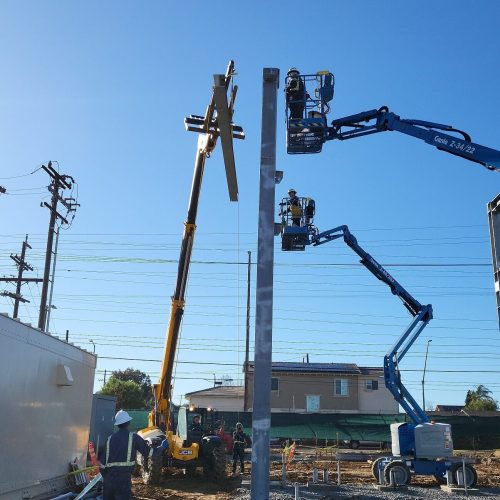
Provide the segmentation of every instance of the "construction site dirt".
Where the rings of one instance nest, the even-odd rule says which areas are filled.
[[[241,498],[242,486],[248,487],[248,482],[251,477],[251,463],[249,459],[246,463],[246,470],[244,475],[232,475],[228,456],[227,478],[222,484],[207,483],[200,468],[195,475],[189,476],[185,475],[183,471],[178,469],[165,469],[160,485],[156,486],[143,485],[140,478],[133,478],[133,492],[134,498],[145,500],[150,499],[172,499],[193,500],[201,498],[208,500]],[[313,468],[317,467],[320,472],[320,480],[324,469],[328,470],[329,481],[333,484],[337,484],[337,461],[335,452],[314,452],[311,448],[297,449],[296,454],[288,469],[286,477],[287,483],[291,484],[298,483],[302,485],[312,482]],[[476,469],[478,476],[477,488],[495,492],[493,498],[500,498],[500,450],[495,451],[465,452],[463,454],[477,459]],[[342,485],[355,487],[359,485],[375,485],[370,458],[368,461],[340,461],[341,481]],[[428,476],[412,476],[411,485],[422,489],[422,498],[433,496],[431,492],[440,489],[433,478]],[[279,482],[282,478],[282,464],[280,460],[271,460],[270,481]],[[383,452],[374,452],[369,455],[382,455]],[[363,452],[359,451],[360,459]],[[328,495],[321,498],[330,498]],[[272,457],[277,456],[273,453]]]

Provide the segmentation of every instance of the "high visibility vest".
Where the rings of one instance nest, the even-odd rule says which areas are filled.
[[[111,435],[107,440],[106,449],[106,468],[111,467],[131,467],[135,465],[135,460],[131,460],[133,439],[133,433],[131,432],[129,433],[126,462],[114,462],[108,463],[109,457],[109,451]]]

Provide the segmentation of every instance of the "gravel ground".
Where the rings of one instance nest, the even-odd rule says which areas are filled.
[[[369,500],[390,499],[394,500],[415,499],[435,500],[443,499],[466,498],[464,494],[450,493],[442,491],[437,487],[427,488],[412,486],[396,491],[378,491],[373,486],[365,485],[354,486],[352,485],[347,485],[327,487],[313,487],[309,488],[304,485],[300,487],[299,494],[299,499],[317,499],[321,500],[334,499]],[[293,486],[288,486],[284,489],[278,489],[272,488],[270,492],[269,498],[273,500],[284,500],[295,499],[294,490]],[[481,488],[480,491],[470,496],[492,499],[500,499],[500,488]],[[234,492],[232,497],[236,500],[245,500],[250,499],[250,493],[248,489],[244,488],[240,488]]]

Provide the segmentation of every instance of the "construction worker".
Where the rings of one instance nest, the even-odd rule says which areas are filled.
[[[240,422],[236,424],[236,429],[233,433],[233,462],[232,471],[234,475],[236,472],[236,467],[238,459],[240,463],[240,473],[243,474],[244,472],[244,454],[245,446],[250,444],[250,438],[245,434],[243,430],[243,426]]]
[[[103,478],[103,500],[127,500],[131,498],[131,475],[136,463],[136,452],[140,452],[144,459],[144,463],[147,468],[147,459],[153,455],[153,448],[150,447],[147,442],[138,435],[128,430],[129,425],[132,418],[125,410],[119,410],[115,416],[115,425],[118,426],[118,431],[111,435],[103,448],[101,457],[101,474]],[[168,443],[165,439],[159,448],[164,449],[168,447]]]
[[[287,203],[287,212],[290,212],[292,215],[292,226],[301,226],[301,221],[302,211],[300,198],[298,197],[295,189],[291,188],[288,191],[289,200],[288,198]]]
[[[189,428],[189,439],[194,442],[201,443],[202,438],[204,433],[203,428],[201,424],[200,417],[199,415],[194,415],[192,423],[190,427]]]
[[[299,119],[303,118],[306,94],[305,87],[298,70],[294,66],[287,71],[287,81],[285,89],[286,99],[290,112],[290,119]]]

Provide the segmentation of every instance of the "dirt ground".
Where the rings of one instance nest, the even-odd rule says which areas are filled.
[[[242,476],[232,476],[228,456],[227,479],[223,484],[216,485],[205,480],[199,468],[195,476],[185,476],[182,470],[165,468],[161,484],[157,486],[144,486],[140,478],[133,478],[133,495],[137,500],[158,499],[193,500],[203,498],[207,500],[229,500],[233,498],[237,489],[241,487],[241,479],[250,479],[251,465],[249,460],[246,464],[246,474]],[[315,452],[311,449],[303,448],[296,451],[296,459],[291,463],[287,476],[287,481],[305,483],[312,480],[312,469],[315,464],[320,469],[328,468],[330,481],[336,481],[337,462],[335,458],[335,452],[325,453]],[[495,451],[463,452],[465,456],[477,458],[480,462],[474,466],[478,475],[478,487],[500,487],[500,450]],[[341,462],[341,476],[342,484],[373,484],[375,481],[372,475],[370,462]],[[435,479],[425,476],[413,476],[411,484],[416,486],[429,487],[436,487]],[[281,480],[281,461],[274,459],[271,463],[271,480]],[[369,452],[375,455],[382,452]]]

